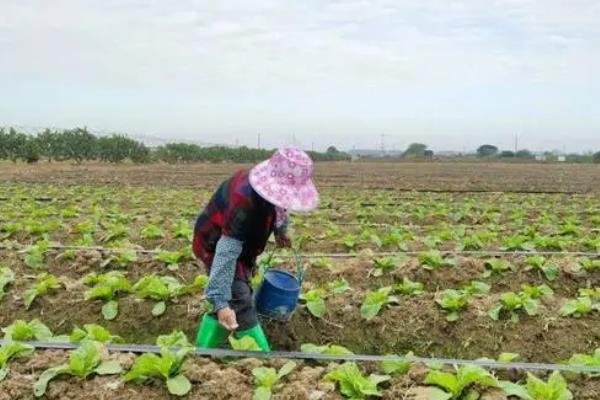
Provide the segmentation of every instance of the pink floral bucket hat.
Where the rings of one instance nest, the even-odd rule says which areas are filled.
[[[276,151],[271,158],[255,166],[250,172],[249,178],[251,186],[261,197],[278,207],[291,211],[300,212],[307,212],[316,208],[319,201],[319,195],[312,180],[313,170],[313,163],[309,156],[302,150],[291,147],[285,147]]]

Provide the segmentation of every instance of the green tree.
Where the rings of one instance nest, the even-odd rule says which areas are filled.
[[[531,159],[535,158],[534,154],[530,152],[530,151],[526,149],[523,149],[516,152],[515,157],[521,159]]]
[[[592,158],[594,163],[600,163],[600,151],[594,154]]]
[[[420,143],[413,143],[408,146],[408,147],[403,154],[402,158],[425,158],[425,153],[427,150],[427,145]]]
[[[507,150],[505,150],[501,152],[499,156],[501,157],[499,158],[513,158],[515,157],[515,153],[513,151]]]
[[[477,153],[478,157],[483,157],[481,158],[487,157],[491,157],[497,155],[499,150],[496,146],[488,144],[484,144],[477,149]]]

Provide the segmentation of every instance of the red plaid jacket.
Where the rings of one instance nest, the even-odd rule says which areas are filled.
[[[216,245],[222,234],[243,242],[243,249],[237,263],[236,276],[241,279],[249,280],[254,272],[257,257],[263,252],[269,237],[273,231],[276,217],[275,207],[257,194],[249,183],[249,172],[242,169],[221,184],[196,221],[193,242],[193,252],[205,265],[209,273],[215,253]]]

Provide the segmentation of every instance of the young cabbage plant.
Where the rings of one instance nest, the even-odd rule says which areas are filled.
[[[591,273],[600,270],[600,260],[596,259],[584,258],[582,258],[578,260],[577,268],[579,271],[583,271],[589,273]]]
[[[45,341],[50,340],[53,336],[52,331],[45,325],[37,319],[35,319],[28,322],[21,320],[17,320],[7,327],[2,329],[4,336],[4,340],[9,341],[33,341],[31,340]]]
[[[191,388],[191,384],[187,377],[183,374],[182,368],[185,361],[194,349],[182,340],[181,335],[175,333],[158,339],[157,344],[160,348],[160,354],[146,353],[136,358],[132,367],[123,377],[124,381],[129,382],[131,381],[142,384],[152,380],[157,379],[165,383],[169,392],[173,395],[180,396],[184,396],[190,392]]]
[[[183,252],[175,251],[177,252],[162,250],[156,255],[156,260],[165,263],[169,271],[175,271],[179,269],[179,263],[185,259],[185,255]]]
[[[430,388],[428,394],[430,399],[435,399],[444,400],[465,398],[466,399],[478,399],[480,395],[477,388],[494,388],[499,387],[500,383],[493,374],[478,366],[470,365],[466,365],[455,368],[455,373],[445,372],[438,370],[433,370],[429,372],[425,379],[424,384],[436,386],[435,388]]]
[[[26,309],[30,308],[35,299],[45,295],[61,287],[60,280],[56,276],[46,273],[42,273],[37,276],[36,281],[33,286],[25,291],[23,297],[24,302]]]
[[[120,294],[129,293],[132,289],[131,284],[122,272],[118,271],[110,271],[110,272],[98,275],[93,273],[84,278],[83,283],[87,285],[93,285],[93,287],[87,290],[84,294],[85,300],[99,300],[103,302],[102,313],[105,320],[113,320],[118,314],[118,298]]]
[[[439,235],[427,235],[423,240],[423,242],[426,248],[431,250],[436,249],[443,244],[443,240],[441,239]]]
[[[432,250],[427,252],[419,254],[418,259],[424,269],[433,270],[448,267],[452,267],[456,264],[455,260],[444,258],[440,252],[436,250]]]
[[[535,300],[543,298],[551,297],[554,293],[552,289],[548,286],[544,284],[536,286],[522,285],[522,295],[523,295]]]
[[[490,289],[491,289],[490,285],[480,281],[473,280],[467,285],[462,288],[462,290],[472,296],[477,295],[483,295],[489,293]]]
[[[244,336],[238,339],[233,335],[229,335],[228,340],[232,349],[238,351],[256,351],[258,352],[262,350],[257,343],[255,339],[249,336]]]
[[[587,297],[578,297],[578,298],[571,300],[564,304],[560,311],[562,316],[571,316],[577,318],[587,315],[593,311],[600,311],[600,304],[593,302],[591,298]]]
[[[527,381],[525,385],[521,385],[506,381],[501,381],[500,385],[507,396],[513,396],[525,400],[572,400],[573,396],[569,389],[566,381],[560,373],[556,371],[549,378],[547,383],[530,373],[527,374]]]
[[[519,311],[524,311],[526,314],[531,316],[536,314],[539,305],[539,301],[523,294],[517,294],[513,292],[503,293],[500,299],[500,303],[491,309],[487,314],[495,321],[499,320],[502,314],[508,315],[511,321],[515,323],[519,322]]]
[[[459,320],[459,312],[465,309],[468,305],[471,295],[465,291],[452,289],[447,289],[442,292],[440,296],[436,298],[436,302],[442,309],[447,314],[446,317],[447,321],[453,322]]]
[[[541,271],[547,280],[553,281],[557,278],[560,271],[559,267],[554,264],[548,264],[546,260],[543,256],[534,256],[527,258],[527,264],[528,266],[526,270],[536,269]]]
[[[394,257],[381,257],[383,258],[378,258],[374,260],[374,265],[373,276],[377,277],[382,276],[384,272],[392,270],[398,266],[398,259]]]
[[[355,362],[347,362],[334,369],[325,376],[325,380],[333,382],[338,384],[341,394],[350,399],[360,400],[365,399],[371,396],[380,396],[382,395],[378,387],[380,384],[389,380],[391,376],[372,374],[366,378],[362,373]]]
[[[50,244],[48,240],[44,239],[35,242],[37,243],[28,247],[24,250],[24,263],[29,267],[33,269],[39,269],[43,267],[46,252],[49,250],[49,246]]]
[[[415,282],[404,276],[403,282],[395,285],[393,287],[394,292],[407,296],[417,296],[423,294],[424,290],[424,284],[420,282]]]
[[[398,229],[395,229],[383,237],[382,241],[384,246],[392,247],[400,251],[408,251],[408,243],[412,238],[412,234],[404,232]]]
[[[100,237],[101,242],[105,243],[114,242],[114,241],[127,238],[129,235],[129,230],[128,226],[122,224],[116,223],[118,224],[110,224],[104,227],[106,232]]]
[[[512,264],[505,260],[499,259],[490,259],[485,262],[485,270],[482,276],[485,278],[498,274],[498,275],[513,270]]]
[[[15,275],[13,271],[9,268],[5,267],[1,267],[0,270],[0,301],[3,300],[6,294],[6,289],[9,284],[13,283],[15,279]]]
[[[536,249],[542,250],[555,251],[562,251],[568,249],[570,245],[570,241],[562,237],[552,236],[536,235],[533,240],[533,243]]]
[[[342,243],[345,248],[350,251],[355,250],[358,246],[358,241],[356,237],[352,235],[347,235],[342,238]]]
[[[99,325],[95,324],[85,324],[83,328],[75,327],[69,337],[70,342],[79,343],[85,341],[94,341],[102,343],[124,343],[123,339],[119,336],[113,335],[105,328]]]
[[[141,298],[146,298],[158,301],[152,309],[152,315],[156,317],[161,315],[166,311],[167,303],[170,302],[175,302],[178,297],[186,292],[187,288],[183,285],[175,278],[167,276],[147,275],[139,280],[133,287],[133,291]]]
[[[189,225],[189,221],[185,220],[178,220],[174,225],[172,231],[172,236],[177,239],[180,238],[186,239],[191,242],[193,235],[193,228]]]
[[[348,355],[352,355],[353,353],[345,347],[337,345],[331,344],[320,346],[315,345],[311,343],[301,344],[301,351],[305,353],[318,354],[331,355],[335,356]]]
[[[412,364],[411,358],[415,357],[413,352],[408,352],[404,357],[404,359],[400,360],[391,359],[382,361],[380,365],[381,368],[384,373],[390,375],[405,375],[410,371]],[[389,355],[392,357],[394,355]]]
[[[592,355],[584,354],[575,354],[568,360],[568,364],[574,366],[587,367],[591,367],[596,368],[600,367],[600,348],[597,348]],[[600,373],[588,373],[588,375],[592,377],[596,377],[600,376]]]
[[[137,253],[134,249],[125,249],[112,252],[111,254],[101,265],[102,269],[110,266],[118,268],[125,268],[134,262],[138,260]]]
[[[328,288],[331,294],[338,295],[346,293],[348,291],[352,290],[349,285],[347,281],[343,278],[339,278],[341,279],[338,279],[328,283]]]
[[[290,361],[281,367],[278,371],[273,368],[261,367],[255,368],[251,371],[254,377],[255,389],[253,396],[253,400],[270,400],[272,396],[272,392],[281,380],[283,378],[291,373],[296,366],[296,362]]]
[[[158,226],[153,224],[150,224],[143,228],[140,233],[140,237],[143,239],[160,239],[164,238],[165,235],[163,230]]]
[[[399,304],[399,299],[395,296],[389,295],[392,291],[392,287],[384,287],[370,292],[368,292],[362,305],[360,310],[362,318],[369,320],[373,318],[378,315],[380,311],[385,305],[390,304]]]
[[[70,353],[69,362],[46,370],[40,376],[34,386],[34,393],[36,397],[40,397],[44,395],[47,389],[49,382],[60,375],[69,375],[83,379],[93,374],[102,375],[113,375],[122,373],[122,367],[118,362],[105,360],[104,348],[102,343],[90,341],[83,341],[78,348]]]
[[[314,316],[318,318],[322,318],[326,311],[326,306],[325,299],[327,294],[325,290],[319,288],[310,290],[300,295],[300,299],[304,301],[307,308],[310,313]]]
[[[0,382],[5,379],[9,372],[9,361],[12,359],[26,357],[31,355],[34,351],[34,347],[27,344],[22,343],[15,341],[6,341],[0,348]]]
[[[535,250],[534,244],[530,242],[530,237],[521,235],[514,236],[509,236],[503,239],[503,246],[500,248],[504,251],[531,251]]]
[[[599,302],[600,300],[600,287],[595,287],[597,288],[580,288],[578,291],[580,297],[588,297],[594,302]]]
[[[316,268],[325,269],[330,269],[333,265],[331,259],[330,259],[326,257],[319,257],[311,262],[311,266]]]

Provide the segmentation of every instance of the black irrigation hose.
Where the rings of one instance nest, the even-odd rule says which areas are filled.
[[[193,356],[224,358],[228,357],[237,358],[280,359],[295,359],[336,362],[347,361],[370,362],[395,361],[402,361],[424,363],[428,365],[434,364],[449,365],[475,365],[491,369],[535,371],[552,371],[596,374],[600,373],[600,367],[592,367],[580,365],[553,364],[545,363],[506,362],[484,359],[472,360],[448,358],[404,356],[358,355],[351,354],[345,355],[329,355],[313,353],[276,351],[268,352],[240,351],[225,349],[194,349]],[[107,349],[112,352],[139,353],[160,353],[160,347],[151,345],[127,344],[108,344]],[[60,342],[33,341],[26,343],[38,349],[72,350],[77,348],[79,344]],[[0,340],[0,344],[5,344],[6,340]]]
[[[493,257],[514,256],[518,257],[523,256],[542,256],[573,257],[589,257],[593,258],[600,257],[600,252],[559,251],[478,251],[439,250],[440,254],[444,255],[465,256],[489,256]],[[109,253],[127,250],[132,250],[142,254],[158,254],[160,250],[143,249],[135,248],[110,248],[99,246],[89,246],[59,245],[55,244],[48,247],[57,250],[97,251]],[[306,253],[300,254],[301,257],[311,259],[324,257],[331,258],[357,258],[364,255],[359,252],[357,253]],[[419,251],[376,252],[368,254],[375,257],[394,256],[417,256],[428,250],[423,250]],[[0,249],[21,251],[28,246],[17,244],[11,247],[0,243]],[[290,258],[295,257],[292,255],[276,255],[280,258]]]

